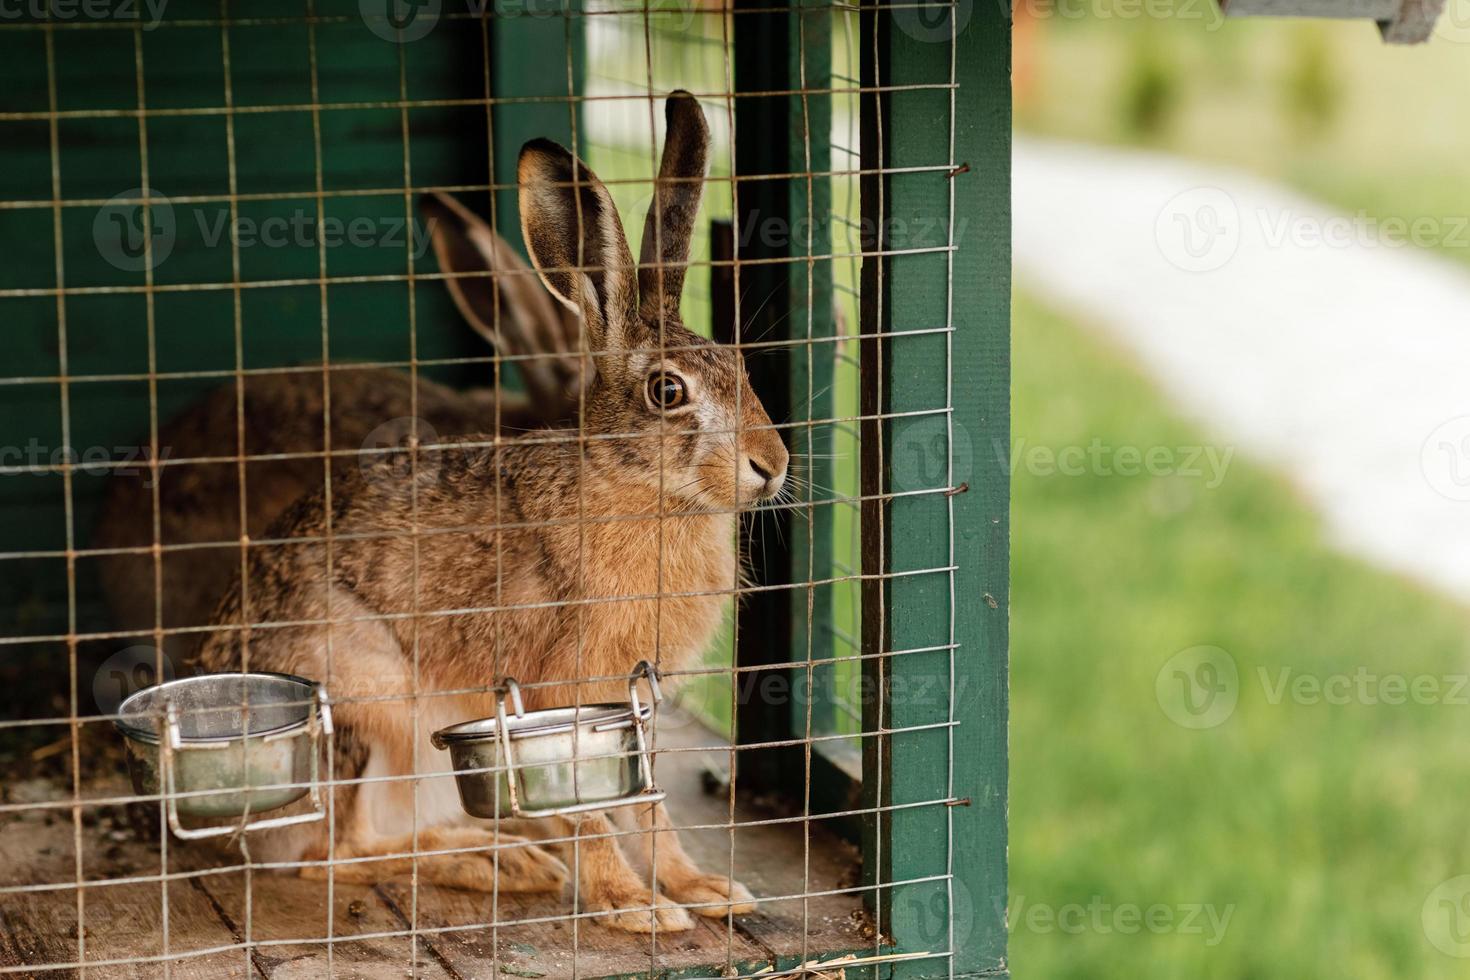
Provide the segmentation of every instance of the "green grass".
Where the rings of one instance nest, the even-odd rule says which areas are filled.
[[[1188,476],[1033,475],[1020,468],[1014,479],[1011,869],[1013,971],[1020,977],[1464,977],[1465,963],[1435,951],[1421,928],[1421,908],[1437,883],[1470,870],[1470,840],[1459,801],[1470,720],[1465,705],[1273,704],[1259,670],[1275,684],[1283,668],[1322,678],[1363,669],[1381,675],[1465,675],[1467,613],[1452,603],[1344,556],[1326,544],[1321,526],[1284,481],[1237,456],[1215,490]],[[1029,446],[1183,447],[1206,444],[1209,438],[1177,419],[1125,358],[1022,293],[1015,308],[1015,438]],[[1218,728],[1188,731],[1168,720],[1155,694],[1155,677],[1173,653],[1199,645],[1223,647],[1239,665],[1239,706]],[[1222,942],[1207,946],[1208,933],[1123,934],[1089,921],[1079,933],[1026,927],[1027,907],[1212,904],[1231,913]]]

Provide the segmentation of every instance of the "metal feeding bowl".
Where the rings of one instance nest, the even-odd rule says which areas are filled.
[[[331,717],[324,688],[300,677],[271,673],[201,675],[156,685],[133,694],[120,705],[116,727],[126,739],[128,766],[135,792],[145,795],[165,794],[170,828],[181,838],[207,837],[236,832],[239,824],[184,829],[181,816],[214,819],[245,816],[286,806],[311,793],[313,812],[253,822],[243,828],[253,830],[323,819],[318,780],[320,735],[331,735]]]
[[[476,817],[544,817],[661,800],[665,796],[654,787],[646,730],[652,718],[652,704],[640,702],[637,687],[638,678],[647,678],[654,703],[661,700],[655,669],[644,661],[629,678],[629,702],[555,708],[525,712],[517,683],[508,677],[496,688],[496,715],[435,731],[430,739],[435,747],[450,752],[462,805],[466,812]],[[506,716],[505,695],[510,697],[515,714]]]

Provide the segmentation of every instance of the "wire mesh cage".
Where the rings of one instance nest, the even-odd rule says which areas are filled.
[[[0,377],[0,706],[0,973],[45,976],[509,976],[1003,975],[1005,916],[1009,27],[1006,11],[956,2],[747,4],[549,0],[458,6],[438,0],[50,3],[0,15],[0,298],[12,355]]]

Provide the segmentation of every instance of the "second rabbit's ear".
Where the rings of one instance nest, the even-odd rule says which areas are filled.
[[[701,197],[708,164],[710,137],[707,121],[697,100],[688,91],[678,90],[669,95],[665,105],[666,137],[654,197],[646,218],[640,252],[639,283],[643,308],[646,313],[657,314],[660,309],[672,310],[677,315],[690,251],[693,228]]]
[[[628,349],[637,318],[636,268],[615,206],[605,186],[589,168],[558,143],[538,138],[522,147],[518,165],[519,203],[523,236],[534,265],[544,284],[559,301],[582,314],[591,351],[620,351]]]
[[[529,357],[517,363],[535,405],[557,413],[574,391],[578,325],[576,316],[551,298],[533,271],[489,224],[454,198],[438,192],[423,195],[419,202],[441,271],[447,274],[444,285],[467,323],[503,355]]]

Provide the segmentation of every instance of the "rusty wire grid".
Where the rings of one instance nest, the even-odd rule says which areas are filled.
[[[865,315],[864,264],[903,255],[956,254],[954,193],[937,240],[910,241],[864,224],[864,179],[956,173],[954,44],[947,77],[898,85],[864,81],[865,5],[804,5],[798,24],[818,24],[831,62],[810,86],[800,56],[795,85],[740,88],[734,46],[743,18],[788,16],[789,7],[589,0],[579,8],[438,10],[434,31],[453,34],[479,71],[450,94],[414,44],[378,38],[389,60],[356,70],[337,61],[347,33],[414,30],[320,0],[245,13],[227,0],[150,21],[113,17],[0,21],[0,43],[37,56],[12,62],[45,104],[0,100],[0,121],[45,171],[0,201],[0,237],[48,266],[45,276],[0,275],[0,309],[55,327],[42,342],[54,358],[17,359],[0,378],[0,413],[22,420],[54,407],[54,417],[2,437],[43,446],[0,458],[9,511],[47,526],[0,537],[0,659],[60,698],[36,697],[0,720],[0,755],[32,775],[0,801],[0,974],[115,976],[289,976],[294,955],[329,975],[358,976],[376,964],[418,976],[468,976],[461,954],[497,976],[603,976],[609,915],[581,894],[583,855],[600,841],[649,844],[651,866],[676,832],[706,840],[707,871],[739,880],[767,858],[736,838],[757,831],[792,842],[782,893],[756,892],[757,924],[731,912],[699,921],[700,949],[665,927],[627,936],[619,971],[740,977],[874,966],[904,955],[943,961],[955,947],[954,927],[931,949],[895,952],[881,916],[856,911],[863,898],[911,885],[950,886],[956,842],[950,829],[943,875],[885,880],[881,832],[860,859],[831,829],[958,802],[952,774],[925,799],[883,803],[882,787],[835,808],[813,802],[814,756],[861,781],[864,742],[955,728],[953,618],[944,642],[896,650],[866,642],[864,586],[941,575],[954,602],[955,542],[943,564],[864,571],[864,541],[882,542],[884,506],[902,498],[954,498],[954,459],[931,484],[863,489],[861,467],[889,468],[876,433],[907,419],[951,425],[954,373],[947,356],[931,407],[863,410],[858,387],[888,344],[951,336],[954,320],[898,328]],[[574,572],[579,598],[508,597],[507,532],[571,534],[579,557],[589,546],[585,478],[574,519],[447,523],[421,513],[421,494],[448,468],[500,468],[508,445],[574,447],[583,478],[592,452],[640,437],[638,431],[587,432],[588,388],[577,385],[570,427],[509,433],[529,373],[602,355],[578,329],[573,349],[549,354],[443,340],[448,290],[485,287],[497,336],[511,274],[447,269],[426,241],[423,196],[452,194],[514,246],[521,245],[514,172],[501,135],[557,109],[566,147],[601,176],[636,247],[664,150],[664,98],[676,88],[690,91],[709,121],[710,164],[692,241],[681,316],[695,334],[727,340],[753,364],[799,351],[797,397],[771,425],[791,451],[789,491],[759,508],[776,532],[744,522],[746,548],[801,548],[797,581],[761,581],[735,573],[717,588],[683,589],[666,584],[666,534],[683,518],[737,515],[747,508],[675,502],[659,458],[655,588],[601,596]],[[653,769],[705,780],[715,816],[680,822],[665,833],[556,824],[533,836],[567,854],[568,886],[554,909],[532,908],[494,887],[455,922],[443,910],[467,906],[425,875],[423,861],[489,854],[495,874],[525,843],[436,846],[422,840],[451,772],[421,733],[464,704],[489,704],[505,674],[507,615],[559,614],[575,633],[574,656],[557,678],[521,681],[529,698],[596,691],[626,677],[589,666],[587,617],[614,603],[654,604],[654,636],[645,656],[675,693],[653,716]],[[121,775],[117,701],[101,697],[190,671],[189,648],[225,635],[248,673],[254,644],[311,627],[324,627],[324,684],[333,713],[395,705],[413,737],[410,772],[338,772],[332,751],[319,778],[286,784],[325,791],[324,851],[283,857],[242,832],[206,862],[169,833],[168,807],[181,793],[135,791]],[[315,548],[325,582],[338,580],[342,548],[408,541],[407,606],[365,609],[326,587],[323,616],[256,619],[257,555]],[[218,214],[229,230],[292,207],[315,232],[294,245],[299,269],[257,263],[241,235],[227,232],[211,246],[221,263],[193,262],[188,240],[165,239],[183,260],[169,265],[154,227],[165,207],[182,230],[193,215]],[[890,93],[924,90],[949,94],[925,164],[893,168],[864,145],[862,113]],[[949,661],[945,720],[898,726],[867,705],[865,683],[904,658],[940,655]],[[229,532],[186,542],[166,537],[170,473],[230,470]],[[239,621],[170,622],[167,564],[227,555]],[[387,853],[344,853],[337,807],[374,791],[407,789],[409,846]],[[407,428],[339,445],[351,379],[378,370],[407,376]],[[281,382],[321,400],[312,444],[259,451],[249,386]],[[788,101],[801,167],[743,173],[739,143],[776,137],[738,130],[743,100]],[[256,502],[277,473],[319,470],[321,526],[253,529]],[[408,488],[408,526],[337,530],[349,493],[377,466]],[[360,636],[377,628],[400,638],[409,690],[342,694]],[[560,33],[559,55],[520,91],[494,72],[497,32],[533,15],[541,39]],[[782,256],[747,252],[749,201],[775,185],[793,188],[805,208]],[[493,622],[478,684],[445,684],[424,648],[457,622]],[[741,738],[742,712],[774,672],[807,685],[785,737]],[[354,269],[322,231],[344,213],[405,229],[389,260]],[[442,600],[422,581],[452,541],[495,569],[493,594]],[[229,437],[201,455],[171,451],[171,418],[218,385]],[[718,598],[725,619],[701,656],[677,661],[664,648],[670,607]],[[146,503],[124,543],[94,542],[90,522],[109,479],[141,479]],[[806,605],[792,643],[757,664],[740,659],[764,625],[738,611],[756,598]],[[125,559],[151,604],[140,625],[121,624],[98,610],[96,569]],[[421,400],[474,383],[490,432],[440,432]],[[397,173],[368,168],[342,180],[337,146],[355,124],[400,150]],[[219,64],[220,93],[183,93],[167,69],[173,45],[206,45]],[[747,753],[781,750],[800,762],[780,801],[741,784]],[[102,248],[114,212],[142,229],[120,275],[92,275],[83,252]],[[263,98],[256,34],[298,41],[293,84]],[[91,356],[89,310],[128,310],[129,358]],[[750,283],[796,275],[806,293],[770,335],[754,328],[768,299]],[[219,182],[183,180],[204,149],[169,139],[199,120],[220,127]],[[281,935],[279,874],[309,871],[322,901]],[[141,422],[135,451],[92,458],[81,450],[107,413]],[[75,173],[95,145],[135,144],[138,181]],[[358,912],[356,866],[402,858],[397,887],[372,886],[387,912]],[[310,164],[308,184],[260,181],[270,135]],[[5,850],[4,838],[58,840],[68,831],[69,867]],[[81,74],[106,88],[79,97],[73,63],[100,34],[115,58]],[[285,354],[262,349],[272,315],[314,325]],[[443,165],[428,151],[461,137],[480,174]],[[342,97],[338,74],[373,71],[378,97]],[[224,928],[201,945],[189,931],[201,895]],[[664,360],[702,347],[666,341],[662,314],[656,346],[632,352]],[[520,949],[528,928],[560,938],[557,951]],[[594,523],[648,525],[651,515],[631,507]],[[818,921],[840,898],[855,912],[841,927]],[[572,271],[605,276],[597,255],[579,254]],[[184,320],[216,345],[212,353],[179,331]],[[108,859],[109,849],[150,856],[147,865]],[[748,430],[713,425],[702,434],[739,439]],[[140,903],[153,909],[140,924],[119,911]],[[134,933],[130,955],[118,955],[117,932]],[[383,341],[355,347],[354,331],[376,332]],[[502,514],[501,479],[488,506]],[[660,409],[658,440],[673,438]]]

